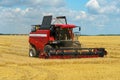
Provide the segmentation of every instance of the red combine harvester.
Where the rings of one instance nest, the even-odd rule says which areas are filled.
[[[58,58],[56,59],[63,58],[61,59],[73,58],[96,57],[105,57],[103,56],[107,54],[107,53],[104,48],[82,48],[80,43],[79,41],[74,39],[75,37],[74,33],[73,32],[73,28],[76,28],[77,26],[71,24],[67,24],[67,21],[65,16],[60,16],[53,19],[52,20],[52,16],[45,16],[44,15],[43,20],[41,25],[33,25],[32,29],[29,35],[29,45],[30,43],[29,56],[32,57],[49,58],[55,59]],[[79,32],[80,31],[80,27],[78,27]]]

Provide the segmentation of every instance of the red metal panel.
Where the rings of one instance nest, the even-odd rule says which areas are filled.
[[[68,25],[64,24],[55,24],[55,26],[58,26],[62,28],[75,28],[75,25],[71,24],[66,24]]]
[[[34,44],[37,50],[43,50],[44,49],[44,45],[48,43],[50,35],[50,30],[38,30],[35,32],[31,32],[29,36],[29,42],[32,44]]]
[[[44,56],[46,55],[41,55],[38,57],[45,59],[66,59],[79,58],[96,58],[100,56],[96,55],[79,55],[72,57],[74,56],[68,55],[59,56],[61,55],[55,55],[48,57]]]

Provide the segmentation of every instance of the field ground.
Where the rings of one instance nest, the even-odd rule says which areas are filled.
[[[108,55],[104,58],[90,58],[72,59],[56,59],[52,60],[50,59],[46,59],[32,58],[28,57],[28,48],[29,50],[28,43],[28,36],[0,36],[0,80],[120,80],[120,36],[83,36],[79,37],[79,39],[81,42],[83,47],[105,47],[108,52]]]

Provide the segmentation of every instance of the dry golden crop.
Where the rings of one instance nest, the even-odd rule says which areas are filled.
[[[28,49],[29,51],[28,42],[28,36],[0,36],[0,80],[120,80],[120,51],[120,36],[83,36],[79,37],[80,42],[81,42],[83,47],[104,47],[108,51],[108,55],[106,57],[102,58],[94,58],[68,59],[63,59],[65,60],[59,59],[50,60],[52,59],[46,59],[32,58],[28,57]]]

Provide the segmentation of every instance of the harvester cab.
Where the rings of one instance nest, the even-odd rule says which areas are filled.
[[[76,25],[70,24],[67,23],[67,20],[65,16],[60,16],[52,19],[52,16],[45,16],[44,15],[43,20],[41,25],[33,25],[33,27],[30,33],[29,38],[30,47],[29,52],[29,56],[31,57],[35,57],[39,56],[41,58],[71,58],[75,57],[73,58],[90,57],[97,57],[95,56],[103,57],[106,53],[105,49],[103,48],[81,48],[81,45],[79,41],[75,39],[74,40],[75,36],[73,30],[73,29],[77,27]],[[79,32],[81,28],[79,26],[78,28]]]

